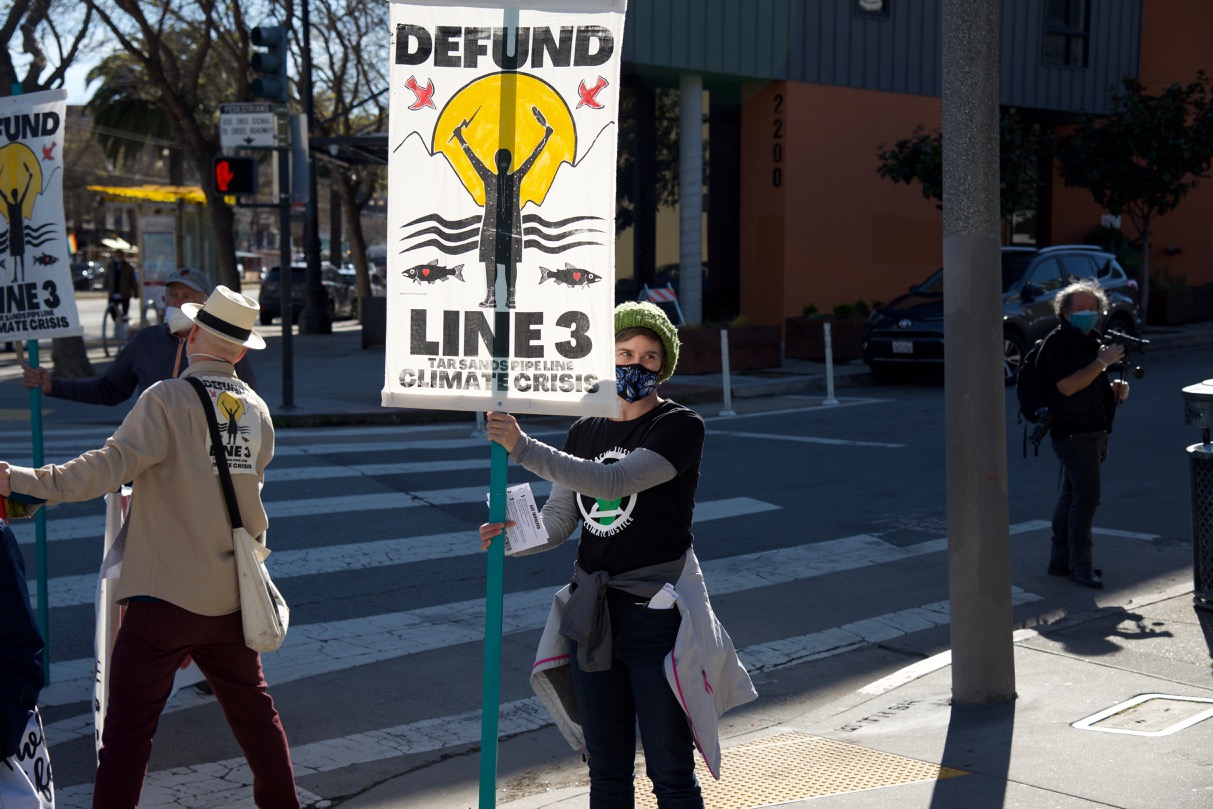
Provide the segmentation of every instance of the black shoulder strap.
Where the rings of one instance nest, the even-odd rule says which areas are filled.
[[[212,454],[217,467],[230,518],[233,528],[242,528],[242,521],[235,495],[234,489],[213,407],[209,395],[201,382],[195,377],[184,378],[195,390],[201,400],[207,421],[212,443]]]

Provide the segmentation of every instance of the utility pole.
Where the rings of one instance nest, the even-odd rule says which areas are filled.
[[[1004,387],[1002,356],[999,160],[999,0],[943,0],[943,254],[944,260],[946,479],[953,699],[959,703],[997,703],[1015,699]]]

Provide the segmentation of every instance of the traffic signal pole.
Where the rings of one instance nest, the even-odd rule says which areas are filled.
[[[290,213],[291,209],[289,147],[284,136],[277,149],[279,181],[280,247],[280,281],[282,340],[282,402],[280,409],[294,410],[293,357],[293,314],[291,252],[291,230]],[[289,131],[288,117],[284,108],[279,117],[280,133]]]
[[[320,242],[318,230],[317,184],[315,163],[310,153],[310,140],[314,123],[312,64],[310,49],[310,11],[309,0],[302,0],[301,7],[303,34],[301,77],[302,81],[301,94],[304,107],[304,125],[308,134],[309,150],[307,154],[307,193],[304,235],[304,248],[307,266],[304,310],[300,322],[300,332],[304,334],[331,334],[332,325],[327,306],[327,297],[322,283],[320,263]]]
[[[280,280],[279,284],[282,331],[282,389],[283,401],[280,408],[284,410],[294,410],[293,357],[293,322],[291,226],[290,166],[289,83],[287,68],[287,48],[288,32],[286,26],[267,25],[254,27],[250,33],[252,44],[261,49],[252,55],[250,62],[256,76],[250,86],[253,97],[273,102],[277,110],[277,135],[275,148],[278,158],[278,205],[280,217]]]

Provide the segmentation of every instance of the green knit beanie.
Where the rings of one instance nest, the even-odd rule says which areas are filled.
[[[626,302],[618,305],[614,311],[614,325],[616,334],[626,329],[639,327],[651,330],[658,336],[663,344],[663,360],[658,383],[667,381],[673,374],[678,360],[680,344],[676,327],[672,323],[664,311],[651,302]]]

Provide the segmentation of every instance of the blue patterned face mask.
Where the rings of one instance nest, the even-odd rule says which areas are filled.
[[[654,392],[658,384],[660,372],[649,370],[640,364],[616,365],[616,377],[617,395],[629,403],[633,403],[642,399]]]
[[[1069,314],[1069,322],[1083,334],[1089,333],[1094,327],[1099,317],[1099,313],[1095,311],[1076,311]]]

